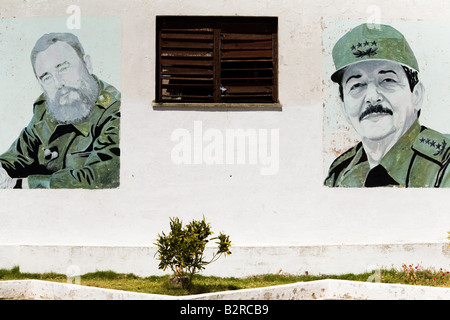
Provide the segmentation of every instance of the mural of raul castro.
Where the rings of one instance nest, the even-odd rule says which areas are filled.
[[[363,24],[354,28],[340,39],[333,48],[332,54],[336,70],[330,78],[339,86],[339,92],[345,117],[359,135],[361,141],[337,158],[330,167],[324,185],[331,187],[450,187],[450,171],[448,167],[450,159],[450,139],[445,135],[421,125],[419,119],[425,89],[419,79],[419,66],[412,50],[404,37],[399,31],[388,25],[373,25]]]

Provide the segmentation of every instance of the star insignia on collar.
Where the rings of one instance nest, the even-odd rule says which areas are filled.
[[[435,152],[434,156],[441,155],[444,151],[446,147],[447,144],[444,139],[441,144],[436,145],[436,150],[437,148],[436,154]]]

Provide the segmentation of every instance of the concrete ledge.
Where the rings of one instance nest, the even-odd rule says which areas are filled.
[[[392,284],[373,283],[330,279],[307,282],[300,282],[286,285],[203,294],[183,296],[174,296],[138,293],[119,290],[105,289],[79,285],[35,280],[0,281],[0,299],[19,300],[29,299],[34,300],[450,300],[450,288],[446,288]]]
[[[106,289],[73,284],[62,283],[38,280],[14,280],[10,281],[0,281],[0,299],[15,300],[21,300],[25,299],[36,300],[155,300],[170,299],[170,296],[147,294],[118,290]]]
[[[236,111],[259,111],[263,110],[272,111],[281,111],[283,106],[279,103],[197,103],[169,102],[157,102],[153,101],[152,105],[155,110],[201,110],[205,111],[209,110],[216,111],[227,111],[231,110]]]
[[[411,264],[418,265],[424,268],[449,268],[450,248],[447,240],[443,242],[391,244],[351,244],[329,245],[281,246],[232,246],[232,255],[224,257],[212,264],[202,271],[202,275],[211,275],[223,277],[243,277],[261,274],[270,274],[281,272],[295,275],[304,274],[307,270],[310,275],[329,274],[362,273],[379,269],[400,269],[403,264]],[[120,273],[133,273],[138,276],[161,275],[168,274],[158,268],[159,260],[155,259],[156,247],[112,246],[31,245],[0,245],[0,268],[11,268],[18,265],[21,272],[41,273],[52,272],[66,274],[74,268],[78,268],[79,275],[91,272],[111,270]],[[210,247],[206,249],[205,257],[211,257],[213,252]]]

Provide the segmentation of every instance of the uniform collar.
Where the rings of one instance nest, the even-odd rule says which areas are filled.
[[[413,124],[407,131],[387,153],[382,159],[380,163],[386,170],[390,176],[402,186],[406,186],[407,174],[409,165],[414,154],[412,147],[415,141],[421,130],[421,126],[417,118]]]
[[[97,122],[103,111],[115,102],[117,101],[117,97],[116,97],[107,90],[112,87],[105,82],[100,80],[94,75],[93,75],[99,84],[99,93],[97,98],[96,105],[92,111],[91,116],[87,120],[77,124],[73,125],[79,132],[85,136],[89,134],[92,124]]]
[[[408,167],[414,152],[412,147],[414,143],[419,135],[421,128],[419,121],[417,119],[407,131],[388,152],[382,159],[380,163],[384,168],[392,179],[393,179],[401,186],[406,186]],[[371,169],[364,149],[361,143],[356,147],[355,155],[342,177],[340,184],[355,187],[363,187],[367,176]]]

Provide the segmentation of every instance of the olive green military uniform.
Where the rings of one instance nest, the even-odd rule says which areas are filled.
[[[387,153],[382,159],[378,166],[371,169],[361,142],[337,158],[330,167],[328,175],[325,181],[325,186],[336,187],[373,187],[386,186],[409,187],[450,187],[450,171],[448,167],[450,159],[450,139],[444,135],[420,125],[418,119],[412,126]]]
[[[34,114],[30,123],[23,131],[7,152],[0,156],[0,163],[12,178],[28,178],[28,184],[30,188],[113,188],[119,186],[120,153],[119,142],[120,118],[120,102],[121,96],[119,91],[105,82],[99,80],[100,90],[96,104],[89,118],[83,122],[76,124],[58,124],[46,111],[46,101],[43,94],[34,102]]]

